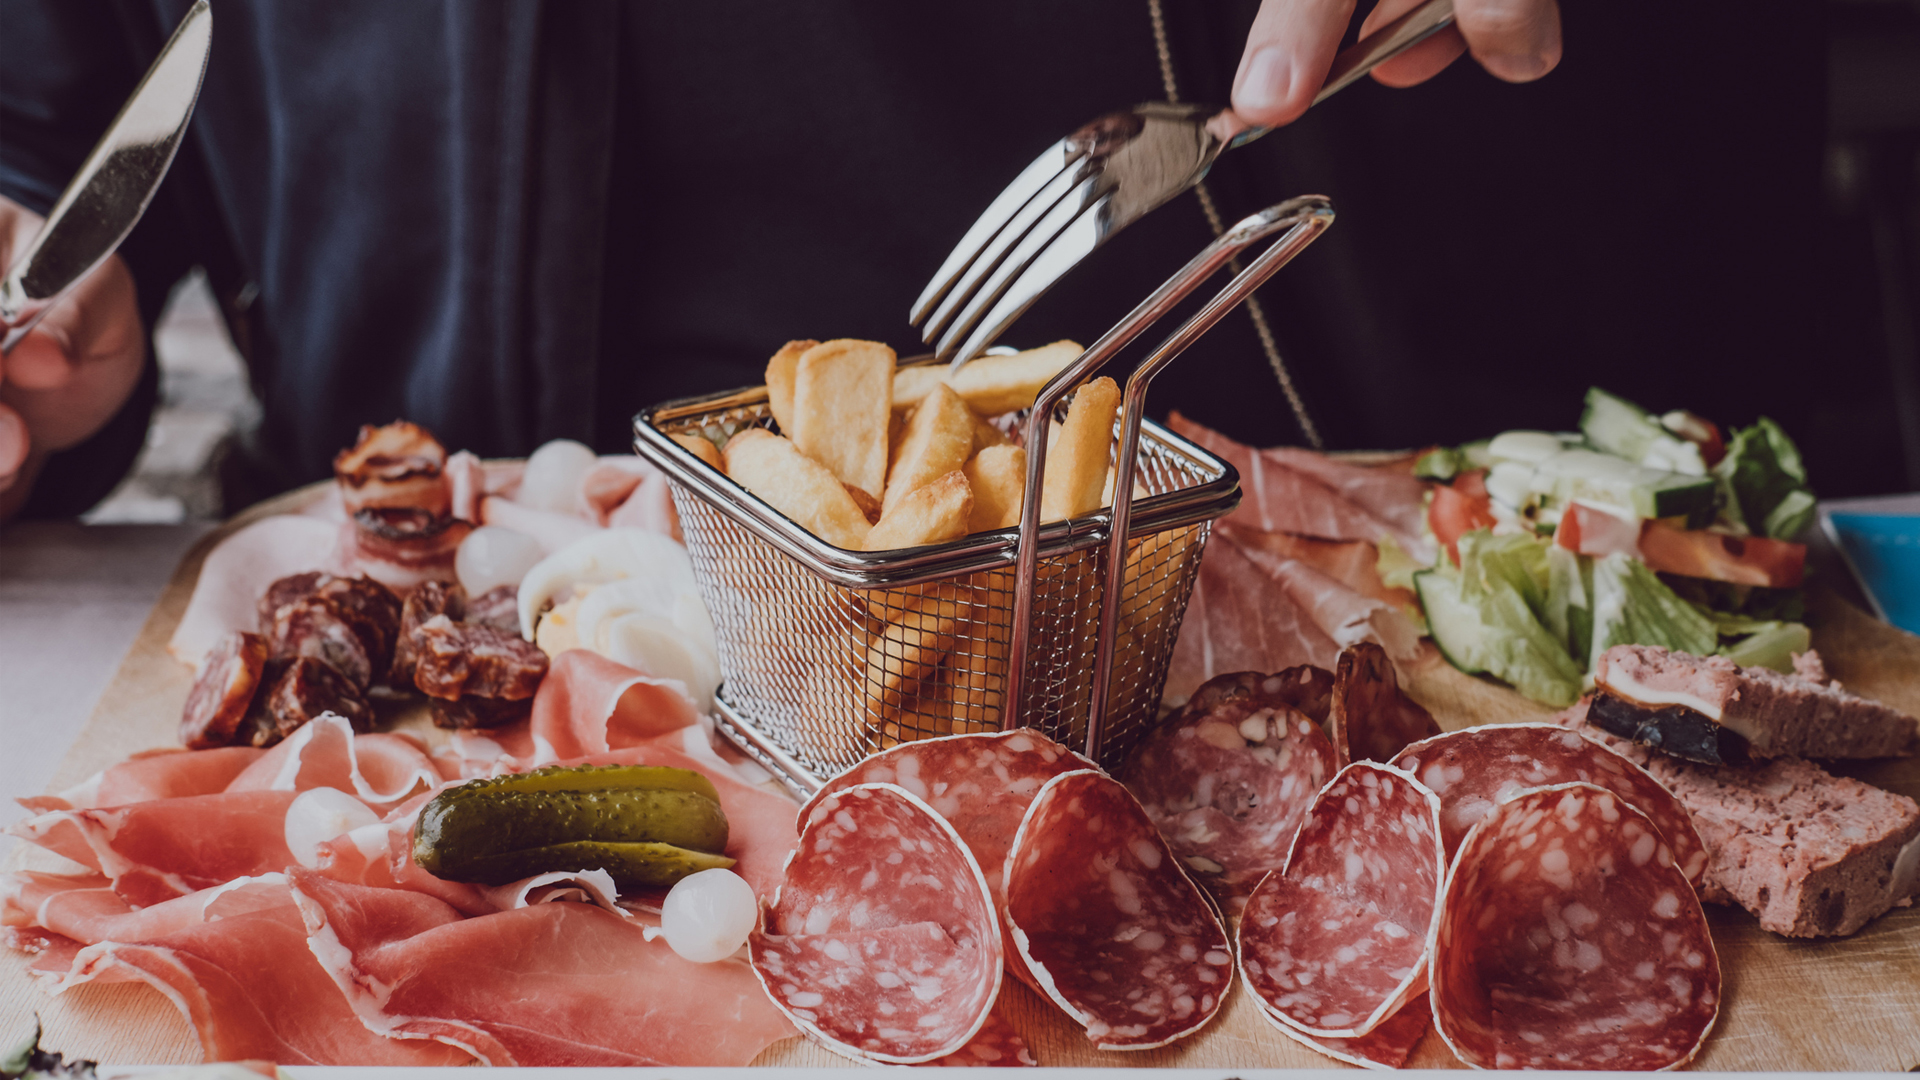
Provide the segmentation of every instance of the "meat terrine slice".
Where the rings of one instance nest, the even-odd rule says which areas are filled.
[[[1792,938],[1849,935],[1890,908],[1909,904],[1920,891],[1920,808],[1913,800],[1849,778],[1833,776],[1807,760],[1782,756],[1750,768],[1705,765],[1679,760],[1608,734],[1587,722],[1590,698],[1562,714],[1562,722],[1638,763],[1676,795],[1689,812],[1711,859],[1701,890],[1703,901],[1738,904],[1755,915],[1763,929]]]
[[[1920,722],[1894,709],[1802,674],[1788,675],[1763,668],[1742,668],[1723,657],[1699,657],[1650,646],[1622,645],[1606,650],[1595,669],[1595,686],[1612,699],[1597,701],[1589,722],[1614,735],[1654,747],[1668,754],[1714,765],[1787,756],[1834,759],[1906,756],[1920,752]],[[1809,660],[1801,669],[1805,674],[1820,670]]]

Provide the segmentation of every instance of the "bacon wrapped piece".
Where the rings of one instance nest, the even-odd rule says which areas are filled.
[[[362,426],[355,446],[338,454],[334,461],[335,475],[347,514],[358,517],[363,511],[401,510],[419,513],[430,519],[443,519],[452,515],[452,484],[445,471],[447,452],[428,430],[406,421],[397,421],[380,427]]]

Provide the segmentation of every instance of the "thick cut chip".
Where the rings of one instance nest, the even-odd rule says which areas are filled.
[[[792,436],[794,391],[798,364],[800,356],[820,343],[813,340],[795,340],[787,343],[769,360],[765,375],[769,398],[769,408],[782,432]]]
[[[990,531],[1017,526],[1020,520],[1027,469],[1026,455],[1024,449],[1011,445],[996,445],[981,449],[965,466],[965,475],[971,485],[974,503],[969,525],[969,532]]]
[[[799,356],[796,366],[791,429],[783,427],[800,450],[825,466],[840,480],[860,488],[877,499],[883,496],[887,470],[895,353],[884,344],[839,338],[812,347]]]
[[[912,492],[940,478],[963,468],[972,450],[975,417],[962,400],[948,387],[942,385],[935,388],[909,417],[895,447],[882,501],[882,513],[890,511]]]
[[[671,434],[669,438],[691,452],[702,461],[718,470],[724,471],[725,467],[720,450],[711,440],[697,435]]]
[[[895,715],[908,698],[916,696],[934,673],[957,642],[959,632],[972,616],[971,606],[954,585],[942,583],[911,599],[905,609],[867,646],[866,683],[870,712],[883,717]]]
[[[929,364],[901,369],[894,382],[894,408],[902,408],[916,404],[942,381],[953,387],[974,411],[988,417],[1028,408],[1048,381],[1085,350],[1075,342],[1065,340],[1014,354],[982,356],[970,361],[955,375],[949,376],[945,365]]]
[[[972,413],[973,439],[973,451],[977,452],[988,447],[1008,444],[1011,440],[1002,430],[990,421],[976,413]]]
[[[798,845],[787,864],[781,888],[748,941],[753,968],[776,1005],[813,1038],[838,1051],[866,1060],[905,1064],[930,1061],[959,1051],[982,1029],[999,992],[1003,970],[1002,938],[994,904],[975,858],[947,821],[909,791],[885,783],[860,785],[818,796],[803,814]]]
[[[734,435],[724,450],[725,471],[747,490],[828,543],[850,550],[862,550],[870,527],[863,512],[834,475],[825,466],[806,455],[785,438],[759,428],[748,428]]]
[[[1427,942],[1438,914],[1445,869],[1437,797],[1405,772],[1371,762],[1357,762],[1342,771],[1320,793],[1299,829],[1285,867],[1262,880],[1248,900],[1239,925],[1239,962],[1248,986],[1274,1018],[1316,1038],[1357,1038],[1369,1034],[1427,988]]]
[[[1102,1050],[1142,1050],[1162,1046],[1201,1029],[1221,1010],[1232,982],[1231,945],[1214,909],[1186,874],[1145,812],[1121,784],[1101,772],[1083,769],[1050,779],[1035,797],[1012,844],[1006,863],[1007,925],[1022,962],[1041,990],[1084,1027],[1092,1044]]]
[[[917,547],[958,538],[967,534],[973,499],[964,473],[954,470],[914,490],[885,511],[866,538],[865,550],[878,551]]]
[[[1660,1070],[1683,1065],[1695,1056],[1718,1015],[1722,974],[1702,906],[1648,817],[1605,788],[1573,782],[1520,792],[1498,806],[1466,835],[1449,876],[1433,946],[1430,998],[1438,1031],[1463,1062],[1482,1069]]]
[[[1113,380],[1102,376],[1081,387],[1076,393],[1066,420],[1048,447],[1042,502],[1042,520],[1047,522],[1071,519],[1093,512],[1102,505],[1113,439],[1114,421],[1120,402],[1119,390]]]

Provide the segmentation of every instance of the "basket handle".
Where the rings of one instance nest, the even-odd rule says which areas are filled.
[[[1088,757],[1099,760],[1123,580],[1126,536],[1131,514],[1133,476],[1145,396],[1152,378],[1325,230],[1334,218],[1330,201],[1320,196],[1303,196],[1280,203],[1241,220],[1220,235],[1103,336],[1046,384],[1037,397],[1026,427],[1027,472],[1018,543],[1014,602],[1002,725],[1012,728],[1021,714],[1038,560],[1041,505],[1051,415],[1065,394],[1112,360],[1121,350],[1247,247],[1284,228],[1288,231],[1142,362],[1129,378],[1123,406],[1121,439],[1116,452],[1113,505],[1108,517],[1108,552],[1085,750]]]

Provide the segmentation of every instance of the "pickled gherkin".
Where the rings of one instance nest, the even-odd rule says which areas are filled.
[[[654,766],[550,767],[471,782],[441,792],[423,809],[414,832],[413,858],[427,872],[447,880],[496,885],[551,871],[606,870],[622,888],[667,886],[696,871],[734,865],[724,854],[729,828],[711,780],[696,771]]]

